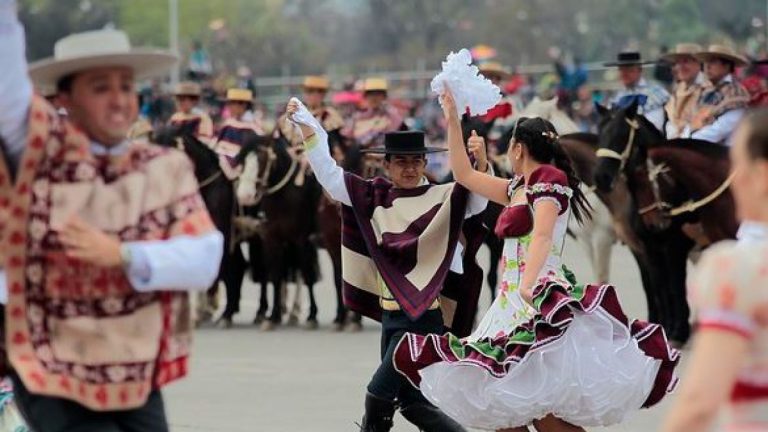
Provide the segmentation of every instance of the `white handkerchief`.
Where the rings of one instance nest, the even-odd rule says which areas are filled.
[[[499,103],[502,97],[499,87],[481,75],[478,68],[471,64],[472,60],[469,50],[463,49],[457,53],[451,52],[442,64],[442,71],[431,81],[431,90],[442,96],[446,84],[451,90],[455,100],[459,115],[463,114],[468,107],[472,116],[484,114]]]

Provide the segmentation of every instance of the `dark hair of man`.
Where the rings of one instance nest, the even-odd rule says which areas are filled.
[[[73,81],[74,81],[75,74],[68,74],[58,80],[56,85],[57,93],[71,93]]]

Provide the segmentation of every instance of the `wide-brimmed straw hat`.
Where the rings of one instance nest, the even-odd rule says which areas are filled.
[[[626,52],[621,52],[617,55],[617,59],[615,61],[605,62],[603,66],[610,67],[633,66],[641,66],[656,63],[653,61],[643,61],[641,53],[634,51],[628,51]]]
[[[364,80],[363,89],[364,92],[375,92],[373,91],[388,92],[388,83],[386,79],[382,78],[368,78]]]
[[[63,38],[55,43],[53,56],[33,63],[29,65],[29,74],[33,81],[42,86],[47,85],[55,86],[63,78],[74,73],[98,67],[121,66],[132,68],[136,79],[142,79],[167,73],[177,60],[176,56],[169,51],[152,48],[133,48],[126,33],[118,30],[105,29],[73,34]]]
[[[734,63],[738,66],[743,66],[749,63],[747,58],[738,53],[732,48],[726,45],[712,44],[707,49],[700,52],[695,56],[703,62],[713,58],[725,59]]]
[[[448,151],[444,148],[434,147],[429,147],[425,145],[425,134],[420,131],[399,131],[386,133],[384,139],[384,147],[377,147],[360,150],[364,153],[369,153],[391,155],[418,155]]]
[[[670,52],[666,53],[660,57],[660,60],[666,61],[672,63],[682,58],[688,57],[693,58],[697,60],[696,56],[703,51],[703,47],[701,45],[693,43],[678,43]]]
[[[253,103],[253,95],[252,91],[248,89],[236,88],[232,88],[227,90],[226,99],[227,102],[240,102]]]
[[[494,75],[498,76],[502,78],[508,78],[511,74],[508,69],[501,64],[497,62],[483,62],[478,67],[479,71],[484,75]]]
[[[202,89],[199,83],[188,81],[184,81],[177,84],[174,89],[174,96],[193,96],[200,97],[202,93]]]
[[[316,89],[323,90],[327,91],[330,87],[330,83],[327,77],[323,76],[306,76],[303,82],[303,88],[308,89]]]

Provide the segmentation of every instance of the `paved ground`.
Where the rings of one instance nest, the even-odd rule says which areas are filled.
[[[230,330],[202,329],[197,333],[191,376],[183,382],[172,385],[165,393],[173,432],[211,431],[222,432],[353,432],[358,430],[353,423],[361,418],[365,385],[378,363],[379,338],[377,325],[368,321],[364,331],[356,334],[331,332],[330,326],[335,308],[332,288],[330,263],[324,252],[321,257],[325,279],[317,286],[322,327],[314,332],[295,328],[283,328],[267,334],[248,324],[254,315],[256,304],[256,294],[252,285],[247,285],[239,325]],[[645,306],[636,265],[625,248],[616,247],[612,267],[612,279],[619,288],[625,309],[632,316],[645,316]],[[657,430],[670,404],[669,400],[654,409],[640,412],[620,426],[598,430],[616,432],[644,432]],[[576,272],[580,280],[591,280],[591,272],[575,243],[569,243],[566,261]],[[401,432],[416,430],[401,417],[397,417],[394,431]],[[485,291],[481,303],[483,308],[490,304]],[[487,262],[487,255],[481,250],[481,262]]]

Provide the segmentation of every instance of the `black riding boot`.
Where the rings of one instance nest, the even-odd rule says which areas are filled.
[[[438,408],[432,405],[423,403],[415,403],[400,410],[401,414],[411,423],[419,428],[423,432],[466,432],[466,429],[449,417]]]
[[[393,426],[393,418],[395,410],[395,404],[391,401],[377,397],[367,392],[365,402],[365,413],[362,421],[361,432],[389,432]]]

